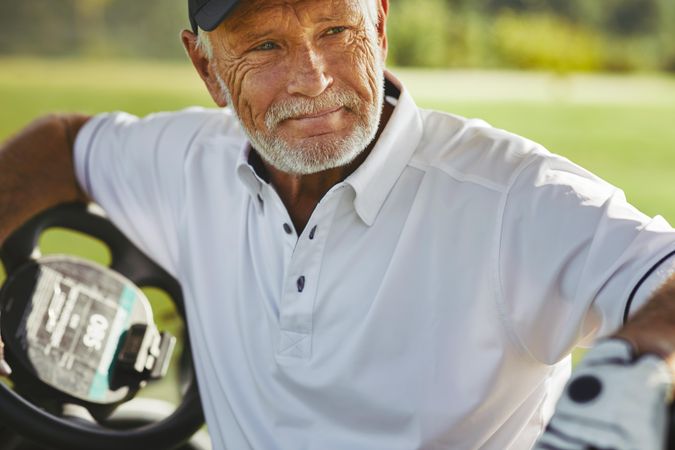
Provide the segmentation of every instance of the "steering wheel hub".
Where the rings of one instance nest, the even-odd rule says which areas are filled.
[[[0,292],[0,329],[7,335],[8,357],[15,370],[26,372],[18,375],[23,379],[37,379],[54,390],[66,400],[76,399],[86,404],[116,404],[127,399],[137,391],[142,380],[141,376],[146,370],[147,360],[152,358],[151,370],[157,364],[164,365],[171,352],[159,353],[159,336],[153,323],[151,306],[143,292],[122,275],[90,261],[65,255],[54,255],[40,258],[24,265],[11,276]],[[140,371],[133,370],[139,361],[142,366]],[[155,350],[155,355],[150,355],[150,350]],[[123,364],[118,364],[118,354]]]

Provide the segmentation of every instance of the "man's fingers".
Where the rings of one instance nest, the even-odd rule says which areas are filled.
[[[1,340],[0,343],[0,376],[6,376],[10,375],[12,371],[11,368],[4,359],[4,345]]]
[[[0,361],[0,376],[7,376],[11,375],[12,371],[10,366],[9,366],[5,360],[1,360],[3,361]]]

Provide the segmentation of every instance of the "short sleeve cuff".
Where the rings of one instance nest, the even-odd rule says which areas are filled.
[[[675,249],[671,249],[666,255],[661,257],[642,277],[635,286],[631,292],[627,300],[624,312],[623,321],[625,323],[631,314],[635,312],[651,298],[654,294],[664,283],[675,275]]]

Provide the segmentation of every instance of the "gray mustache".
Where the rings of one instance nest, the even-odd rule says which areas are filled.
[[[314,115],[326,110],[341,107],[353,110],[356,110],[359,100],[355,93],[347,91],[329,91],[319,97],[311,99],[307,98],[299,98],[276,103],[270,107],[265,116],[265,124],[269,130],[273,129],[281,122],[288,119],[296,118],[301,116]]]

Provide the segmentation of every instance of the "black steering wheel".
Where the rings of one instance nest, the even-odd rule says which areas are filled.
[[[15,370],[10,379],[15,383],[15,391],[0,383],[0,425],[8,427],[36,442],[50,448],[77,449],[125,450],[168,449],[173,448],[187,441],[204,423],[203,415],[194,373],[190,374],[180,403],[172,414],[160,421],[137,428],[120,430],[103,425],[107,416],[120,404],[131,399],[143,383],[138,383],[135,389],[126,389],[123,398],[116,397],[114,401],[94,409],[95,422],[65,419],[47,408],[37,406],[27,399],[25,394],[18,395],[16,385],[25,384],[26,371]],[[5,285],[12,281],[13,274],[20,272],[27,266],[41,266],[40,259],[35,256],[39,238],[46,229],[57,227],[77,231],[99,239],[109,247],[111,254],[111,263],[109,269],[97,269],[92,272],[107,270],[120,274],[119,279],[143,287],[156,287],[168,293],[185,323],[185,311],[179,283],[165,271],[141,252],[109,221],[101,214],[84,204],[66,204],[46,211],[34,217],[10,236],[0,250],[0,257],[8,275]],[[18,357],[9,344],[14,335],[0,326],[6,346],[7,359],[13,367]],[[78,399],[64,394],[63,403],[78,403]],[[40,385],[49,392],[49,388],[35,378],[36,385]],[[190,350],[186,331],[185,353]],[[118,344],[117,353],[123,344]]]

